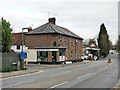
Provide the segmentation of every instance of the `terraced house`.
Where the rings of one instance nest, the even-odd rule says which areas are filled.
[[[55,21],[57,20],[54,18],[49,18],[47,23],[39,27],[32,30],[25,34],[25,43],[26,47],[28,47],[27,53],[28,55],[27,61],[29,62],[33,62],[50,63],[61,63],[67,61],[77,61],[81,60],[82,50],[82,42],[83,38],[80,37],[69,30],[60,26],[56,25]]]

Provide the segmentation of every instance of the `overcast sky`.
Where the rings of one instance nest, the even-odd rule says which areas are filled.
[[[0,8],[1,14],[0,12],[0,17],[2,17],[11,23],[11,27],[13,28],[13,32],[21,32],[23,27],[27,27],[32,26],[33,29],[44,24],[48,22],[48,16],[51,17],[56,17],[56,24],[60,26],[64,27],[70,30],[81,37],[85,39],[92,38],[96,37],[98,34],[100,29],[100,25],[103,23],[104,23],[107,29],[110,39],[111,41],[112,39],[113,44],[116,42],[118,33],[118,0],[1,0],[0,4]],[[49,16],[48,14],[49,11]]]

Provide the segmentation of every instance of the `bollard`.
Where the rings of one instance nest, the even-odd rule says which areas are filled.
[[[109,63],[111,63],[111,59],[109,57],[108,62]]]

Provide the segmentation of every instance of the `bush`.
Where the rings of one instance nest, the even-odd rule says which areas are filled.
[[[3,67],[2,72],[11,72],[13,70],[10,68],[4,68]]]
[[[27,68],[25,67],[20,67],[21,70],[27,70]]]
[[[18,71],[18,68],[17,67],[13,67],[13,70],[11,71]]]

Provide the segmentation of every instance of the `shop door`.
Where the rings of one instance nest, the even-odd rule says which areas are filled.
[[[52,54],[52,64],[56,64],[56,52],[53,51]]]

